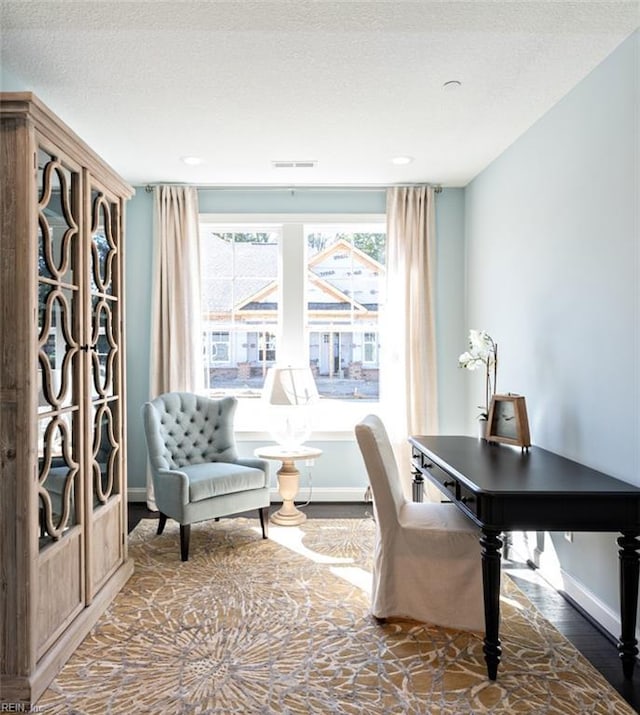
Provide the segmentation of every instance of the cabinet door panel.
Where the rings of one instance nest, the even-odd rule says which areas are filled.
[[[74,287],[64,287],[48,282],[40,282],[39,287],[38,331],[39,349],[38,359],[39,379],[39,409],[49,406],[54,409],[68,407],[77,402],[74,392],[74,380],[77,373],[80,348],[77,333],[73,327],[74,314],[76,309],[78,293]]]
[[[39,273],[41,277],[69,284],[74,284],[74,273],[77,267],[77,248],[80,232],[80,197],[78,189],[80,172],[69,166],[52,151],[47,151],[41,146],[38,151],[38,249]]]
[[[92,520],[92,530],[91,551],[89,560],[91,583],[97,593],[123,559],[124,541],[121,528],[122,519],[120,498],[113,497],[98,511],[94,512]]]
[[[84,557],[82,530],[77,527],[70,530],[63,539],[40,554],[39,561],[39,587],[36,602],[36,628],[38,659],[46,651],[84,607],[84,590],[82,564]]]
[[[73,412],[47,414],[39,420],[39,426],[42,431],[39,437],[39,462],[38,485],[39,507],[39,542],[41,549],[61,539],[67,530],[79,522],[79,474],[80,466],[73,456],[73,424],[75,416]]]
[[[94,504],[94,508],[101,504],[105,504],[112,495],[119,494],[119,465],[120,447],[117,430],[117,419],[113,414],[111,410],[112,405],[108,403],[102,403],[94,409],[92,463]]]

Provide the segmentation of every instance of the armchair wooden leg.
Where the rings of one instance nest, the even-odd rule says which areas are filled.
[[[182,525],[181,523],[180,528],[180,535],[181,557],[182,561],[188,561],[189,550],[190,532],[190,524]]]
[[[262,530],[263,539],[268,539],[269,508],[268,507],[259,508],[260,522]]]
[[[157,535],[161,535],[163,532],[167,520],[167,516],[161,512],[159,514],[159,518],[157,531]]]

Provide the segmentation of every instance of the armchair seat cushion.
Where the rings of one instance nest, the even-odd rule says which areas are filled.
[[[189,496],[190,502],[198,502],[211,498],[244,491],[263,488],[266,484],[265,474],[262,470],[237,464],[224,462],[194,464],[179,469],[189,477]]]

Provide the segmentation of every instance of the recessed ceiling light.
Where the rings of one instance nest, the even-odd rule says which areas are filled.
[[[200,157],[194,156],[182,156],[181,161],[185,164],[191,166],[195,166],[200,165],[204,163],[204,159]]]
[[[461,81],[455,80],[449,80],[451,81],[447,81],[442,85],[442,89],[446,91],[454,91],[461,87],[462,83]]]
[[[391,162],[396,165],[407,165],[413,162],[413,157],[404,155],[402,156],[398,156],[391,159]]]

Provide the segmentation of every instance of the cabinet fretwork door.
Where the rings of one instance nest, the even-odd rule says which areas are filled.
[[[88,207],[90,232],[87,263],[88,277],[86,284],[89,294],[84,304],[91,307],[87,323],[89,356],[88,379],[90,413],[88,423],[88,442],[91,447],[88,451],[91,488],[87,496],[87,512],[90,516],[87,540],[91,555],[91,569],[88,575],[88,599],[92,597],[122,559],[122,539],[117,536],[123,533],[123,500],[122,461],[123,407],[121,403],[122,385],[121,274],[121,206],[118,198],[112,196],[103,188],[92,182],[90,186]]]
[[[38,416],[38,519],[33,522],[38,531],[39,573],[36,609],[38,620],[37,654],[43,653],[84,605],[84,538],[82,524],[83,471],[82,456],[82,416],[81,283],[81,170],[40,137],[37,155],[38,231],[37,271],[38,291],[37,326]]]

